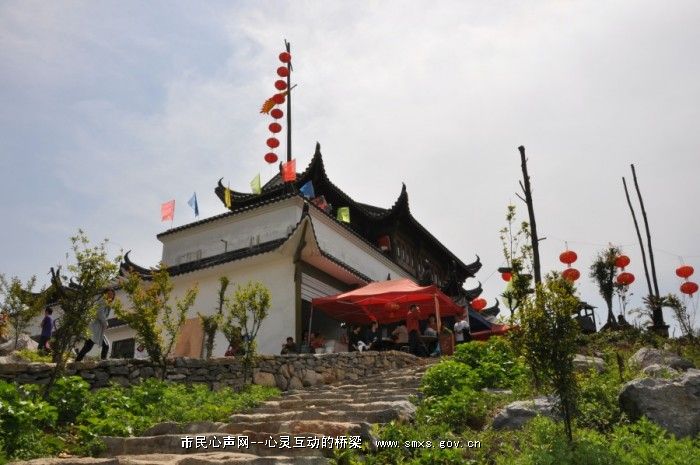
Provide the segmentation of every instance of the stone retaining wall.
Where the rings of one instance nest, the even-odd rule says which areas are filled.
[[[254,375],[254,382],[261,385],[276,386],[283,390],[294,389],[349,380],[380,374],[391,369],[420,364],[419,358],[403,352],[378,352],[260,356]],[[239,387],[243,384],[241,359],[237,357],[206,359],[175,358],[167,364],[166,380],[187,383],[204,383],[214,389],[226,386]],[[125,386],[137,383],[144,378],[160,377],[160,368],[146,360],[114,359],[102,361],[87,361],[68,364],[67,375],[78,375],[90,383],[94,389],[114,383]],[[53,364],[37,363],[9,363],[0,365],[0,379],[21,383],[47,384]]]

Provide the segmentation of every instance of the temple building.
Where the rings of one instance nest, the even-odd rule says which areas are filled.
[[[318,143],[312,160],[302,173],[298,173],[294,182],[283,182],[279,174],[266,183],[259,194],[230,191],[230,204],[226,213],[167,230],[156,237],[163,244],[162,259],[172,276],[175,298],[196,284],[200,291],[175,349],[175,355],[199,357],[202,351],[202,331],[196,313],[211,314],[216,311],[220,276],[227,276],[231,281],[230,293],[235,285],[258,280],[270,289],[271,309],[258,334],[258,350],[262,353],[279,353],[284,340],[291,335],[298,342],[309,326],[312,298],[337,294],[374,281],[408,278],[422,284],[434,283],[463,306],[481,293],[481,287],[467,291],[463,288],[466,279],[474,276],[482,266],[477,255],[471,263],[465,263],[446,247],[412,216],[405,184],[392,207],[383,208],[355,201],[330,181],[325,169]],[[132,356],[134,343],[134,331],[114,320],[106,335],[113,342],[112,356]],[[317,311],[313,317],[312,328],[331,340],[342,333],[339,322]],[[122,272],[131,271],[148,274],[150,270],[132,262],[128,252],[122,264]],[[228,347],[223,334],[218,334],[213,355],[221,357]],[[226,207],[226,189],[220,181],[214,191]],[[483,319],[472,313],[472,325],[485,323]],[[341,206],[349,218],[338,219],[338,210]],[[309,195],[308,186],[313,186],[313,194]]]

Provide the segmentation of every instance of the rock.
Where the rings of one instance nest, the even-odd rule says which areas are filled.
[[[514,392],[510,389],[494,388],[483,388],[482,391],[483,392],[496,395],[510,395]]]
[[[253,383],[258,385],[272,387],[276,387],[277,385],[275,378],[273,374],[264,372],[256,371],[253,376]]]
[[[574,367],[575,370],[581,372],[587,372],[591,370],[595,370],[599,373],[603,373],[606,369],[605,361],[601,358],[592,356],[588,356],[580,354],[576,354],[573,361]]]
[[[321,377],[314,371],[309,369],[305,371],[302,379],[302,383],[304,387],[316,386],[322,382]]]
[[[681,377],[672,380],[645,378],[632,381],[624,385],[619,396],[619,402],[622,410],[634,420],[644,416],[661,426],[678,437],[693,436],[700,433],[700,370],[691,369]]]
[[[4,343],[0,344],[0,355],[9,355],[12,351],[17,350],[25,349],[34,350],[38,350],[38,343],[31,339],[29,335],[25,334],[20,334],[16,346],[13,338]]]
[[[19,355],[15,353],[10,353],[9,355],[1,356],[0,357],[0,364],[4,365],[11,364],[24,364],[28,363],[28,361]]]
[[[665,365],[675,369],[684,371],[690,368],[695,368],[692,362],[673,353],[663,350],[645,347],[638,350],[629,360],[629,364],[637,367],[643,369],[653,364]]]
[[[504,429],[519,429],[527,422],[538,415],[545,416],[556,420],[560,418],[557,409],[557,402],[555,397],[538,397],[530,400],[512,402],[502,409],[495,417],[492,423],[492,427],[497,430]]]
[[[644,374],[651,378],[672,378],[678,376],[680,372],[666,365],[653,364],[644,368],[642,371]]]

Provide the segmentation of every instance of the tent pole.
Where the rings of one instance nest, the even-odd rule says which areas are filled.
[[[311,336],[311,332],[314,308],[312,304],[311,306],[309,322],[308,330],[307,334],[308,340],[309,351],[311,351],[310,342]],[[301,345],[303,345],[305,341],[301,341]]]
[[[440,334],[441,326],[441,320],[439,303],[436,292],[434,295],[434,300],[436,315],[436,322],[437,330],[438,334]]]

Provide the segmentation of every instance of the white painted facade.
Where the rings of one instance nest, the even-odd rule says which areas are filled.
[[[198,312],[207,315],[216,312],[219,277],[227,276],[231,283],[229,295],[236,285],[254,281],[262,282],[271,292],[271,308],[261,327],[257,340],[259,353],[277,354],[288,335],[298,339],[302,331],[296,297],[306,300],[322,292],[326,295],[340,291],[338,283],[344,284],[346,289],[350,286],[365,283],[363,276],[372,280],[385,280],[389,274],[394,279],[411,277],[407,272],[334,219],[311,206],[304,217],[304,200],[300,197],[292,197],[245,212],[221,216],[208,222],[202,222],[159,237],[163,245],[163,260],[169,267],[219,255],[223,253],[249,248],[274,240],[286,238],[285,242],[274,250],[173,276],[174,289],[171,298],[179,297],[196,284],[200,292],[187,318],[195,318]],[[107,337],[113,342],[134,337],[134,332],[125,325],[108,329]],[[321,276],[330,276],[333,283],[326,282],[317,276],[304,279],[296,270],[299,262],[319,271]],[[227,342],[220,332],[215,339],[214,356],[222,356],[227,348]],[[302,291],[302,279],[305,283],[314,282],[313,286]],[[122,293],[118,292],[116,296],[126,302]],[[98,351],[96,347],[90,355],[97,356]]]

